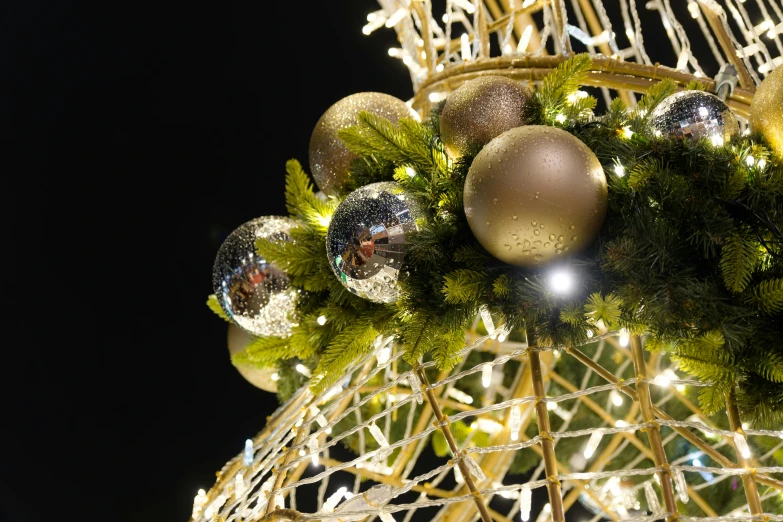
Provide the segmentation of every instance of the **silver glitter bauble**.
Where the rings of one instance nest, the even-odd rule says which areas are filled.
[[[257,388],[273,393],[277,392],[276,368],[260,368],[250,365],[235,365],[235,366],[244,379]],[[251,342],[253,338],[249,333],[233,324],[229,324],[228,328],[227,343],[230,356],[232,356],[243,351]]]
[[[213,288],[224,311],[239,327],[256,336],[287,337],[290,333],[292,325],[290,315],[294,311],[297,292],[290,286],[288,275],[265,261],[256,251],[255,240],[261,238],[274,241],[289,241],[288,232],[297,224],[287,217],[265,216],[250,221],[240,226],[229,235],[220,247],[213,266]]]
[[[684,138],[694,141],[705,138],[717,146],[721,146],[739,133],[739,125],[736,117],[725,103],[713,94],[701,91],[690,90],[678,92],[668,97],[653,110],[649,118],[650,124],[656,136]]]
[[[393,182],[381,182],[364,186],[354,191],[339,205],[330,222],[326,240],[328,261],[339,280],[353,293],[374,302],[387,303],[396,301],[399,296],[398,281],[407,246],[406,235],[417,230],[416,220],[424,216],[423,207],[398,184]]]

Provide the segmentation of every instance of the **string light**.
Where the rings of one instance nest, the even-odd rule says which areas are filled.
[[[279,380],[280,378],[279,374],[276,372],[272,374],[270,378],[271,378],[271,380],[275,382]]]
[[[484,388],[489,388],[492,378],[492,364],[485,364],[482,368],[482,384]]]
[[[547,406],[547,410],[552,411],[557,410],[558,406],[556,402],[550,401],[549,400],[546,404]]]
[[[452,0],[454,4],[463,9],[469,14],[473,14],[475,11],[475,7],[472,3],[467,0]]]
[[[686,505],[689,501],[689,496],[686,481],[683,472],[678,468],[673,468],[672,472],[674,481],[680,500]]]
[[[394,27],[406,17],[408,13],[408,10],[404,8],[400,8],[396,11],[386,20],[385,25],[388,28]]]
[[[596,431],[592,433],[584,450],[583,455],[585,459],[590,459],[593,455],[598,447],[603,437],[603,433],[599,431]]]
[[[561,113],[560,113],[556,115],[554,119],[558,122],[560,123],[564,123],[566,120],[567,119],[566,116]]]
[[[524,53],[527,49],[532,35],[533,25],[527,25],[524,30],[520,38],[517,48],[517,53]],[[526,4],[528,0],[526,0]]]
[[[295,369],[300,373],[309,379],[312,375],[311,371],[307,368],[307,367],[300,363],[296,365]]]
[[[645,482],[644,486],[645,494],[649,510],[650,510],[654,516],[660,512],[660,504],[657,495],[651,482]]]
[[[617,391],[613,389],[610,393],[610,398],[613,404],[618,407],[623,405],[623,398],[621,394]]]
[[[348,490],[348,487],[340,487],[336,492],[329,496],[322,506],[322,511],[327,512],[333,512],[335,508],[340,501],[344,497]]]
[[[452,387],[453,388],[449,388],[447,394],[451,397],[460,402],[466,404],[473,404],[473,397],[470,395],[456,388]]]
[[[524,486],[520,490],[519,505],[520,515],[523,522],[529,521],[532,504],[532,491],[528,486]]]
[[[619,342],[620,346],[625,347],[627,347],[630,339],[629,332],[624,328],[620,330],[618,342]]]
[[[319,465],[319,459],[318,442],[317,438],[313,436],[308,441],[308,449],[311,454],[311,461],[314,467]]]
[[[250,466],[253,462],[254,458],[254,454],[253,441],[250,439],[246,439],[243,454],[243,463],[245,467]]]
[[[463,33],[460,38],[461,44],[461,54],[463,61],[467,61],[471,59],[472,55],[469,38],[467,33]]]
[[[514,406],[510,408],[509,417],[509,421],[510,437],[512,441],[518,440],[522,420],[521,413],[519,406]]]
[[[751,455],[751,452],[746,440],[745,436],[741,433],[735,432],[733,436],[737,450],[744,459],[749,459]]]
[[[629,126],[626,126],[622,128],[622,132],[623,136],[627,139],[629,139],[633,137],[634,133],[630,128]]]
[[[326,316],[322,315],[317,318],[317,323],[322,326],[326,324],[327,320]]]
[[[566,294],[570,292],[574,284],[574,279],[572,274],[565,270],[559,270],[552,273],[549,278],[549,285],[551,290],[559,294]]]
[[[616,165],[615,163],[614,170],[615,174],[619,177],[624,177],[625,175],[625,169],[621,164],[617,163]]]

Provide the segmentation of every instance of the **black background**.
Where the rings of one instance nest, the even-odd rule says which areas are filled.
[[[107,2],[94,5],[30,0],[4,3],[1,28],[3,73],[0,85],[3,138],[2,202],[4,239],[11,265],[4,272],[5,303],[2,378],[4,390],[3,452],[0,483],[0,520],[19,522],[50,520],[187,521],[196,490],[213,484],[215,471],[242,449],[244,440],[259,430],[276,405],[276,398],[247,384],[229,363],[225,327],[203,304],[211,290],[211,265],[222,239],[238,225],[259,215],[284,214],[283,184],[285,160],[296,157],[306,166],[310,133],[320,115],[336,100],[359,91],[381,91],[406,100],[413,94],[406,68],[385,51],[396,44],[395,32],[381,29],[367,38],[360,33],[367,13],[378,8],[376,1],[171,3]],[[656,42],[648,35],[648,51]]]

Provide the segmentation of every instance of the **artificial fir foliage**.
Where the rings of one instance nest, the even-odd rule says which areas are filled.
[[[742,136],[718,148],[704,140],[695,143],[654,136],[647,124],[648,113],[678,88],[670,80],[657,83],[630,113],[619,98],[612,102],[604,116],[594,116],[595,98],[574,95],[591,62],[587,55],[577,55],[557,67],[536,89],[528,124],[559,126],[582,140],[599,158],[609,179],[609,207],[606,221],[594,245],[567,262],[577,284],[567,296],[551,291],[547,265],[526,270],[504,264],[488,255],[469,231],[462,204],[464,182],[474,154],[451,161],[440,142],[437,122],[442,105],[436,107],[427,123],[404,118],[396,125],[370,113],[361,113],[358,126],[341,131],[340,138],[360,158],[353,162],[347,190],[376,181],[396,181],[425,204],[430,218],[421,221],[407,252],[399,302],[385,306],[354,297],[332,274],[323,248],[330,215],[347,192],[323,201],[316,197],[307,176],[296,161],[288,162],[286,201],[290,214],[301,224],[291,232],[292,242],[257,241],[260,254],[288,273],[301,292],[292,335],[285,339],[257,338],[235,362],[289,368],[291,358],[315,362],[311,386],[319,392],[339,379],[348,364],[372,350],[377,335],[395,336],[408,364],[430,357],[445,371],[458,363],[465,332],[482,305],[510,331],[525,333],[528,343],[542,346],[581,343],[599,326],[644,334],[647,348],[667,352],[683,370],[713,385],[699,393],[700,404],[708,415],[725,407],[725,394],[734,387],[743,418],[768,425],[783,422],[783,262],[783,165],[756,136]],[[328,320],[322,326],[316,319],[322,315]]]

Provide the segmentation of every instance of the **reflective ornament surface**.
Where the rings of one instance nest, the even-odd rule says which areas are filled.
[[[507,130],[524,125],[530,102],[531,92],[521,82],[498,76],[484,76],[466,82],[448,96],[440,118],[440,133],[447,153],[452,157],[460,157],[472,149],[479,148]]]
[[[235,365],[236,368],[242,377],[255,387],[273,393],[277,392],[277,381],[271,377],[277,373],[276,368],[259,368],[249,365]],[[244,330],[233,324],[228,325],[227,343],[230,356],[242,352],[252,340],[252,336]]]
[[[359,124],[359,112],[365,111],[375,114],[395,123],[402,118],[411,118],[418,119],[418,115],[402,100],[386,94],[374,92],[364,92],[351,95],[340,100],[330,107],[319,119],[312,133],[309,148],[309,162],[312,175],[319,189],[328,195],[338,193],[349,176],[350,162],[356,157],[338,137],[338,131]]]
[[[464,205],[469,226],[481,245],[502,262],[521,267],[532,267],[575,253],[588,246],[599,232],[606,214],[608,198],[607,183],[603,168],[594,153],[577,138],[565,131],[554,127],[529,125],[509,130],[488,143],[475,158],[468,172],[464,192]]]
[[[290,333],[292,325],[290,315],[294,311],[297,293],[290,285],[288,275],[265,261],[257,252],[255,246],[256,239],[261,238],[273,241],[289,241],[288,232],[297,224],[287,217],[264,216],[245,223],[232,232],[221,245],[213,265],[213,288],[224,311],[239,327],[256,336],[287,337]]]
[[[778,67],[769,74],[757,88],[751,103],[749,119],[751,130],[762,135],[779,158],[783,158],[783,67]]]
[[[398,282],[401,275],[401,269],[407,246],[407,234],[417,230],[416,220],[425,215],[419,202],[405,192],[400,185],[394,182],[381,182],[364,186],[351,193],[339,206],[332,217],[326,239],[328,259],[335,274],[345,287],[356,295],[377,303],[390,303],[396,301],[399,296]]]
[[[690,90],[677,92],[662,101],[651,113],[649,120],[656,136],[681,138],[696,141],[702,138],[706,138],[716,146],[720,146],[727,142],[739,132],[739,125],[736,117],[726,104],[713,94],[701,91]]]

